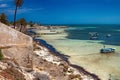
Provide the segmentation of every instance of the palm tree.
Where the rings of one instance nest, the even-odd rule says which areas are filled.
[[[14,29],[16,25],[16,17],[17,9],[21,7],[22,6],[24,1],[22,0],[15,0],[15,5],[16,5],[15,9],[14,18]]]

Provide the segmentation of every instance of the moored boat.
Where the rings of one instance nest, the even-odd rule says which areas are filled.
[[[100,53],[110,53],[115,52],[116,49],[114,48],[102,48],[101,50],[100,48]]]

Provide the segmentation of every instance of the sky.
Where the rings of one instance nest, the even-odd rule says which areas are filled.
[[[17,15],[17,19],[24,18],[26,18],[28,22],[29,21],[38,22],[42,24],[120,24],[120,0],[24,0],[24,3],[22,7],[18,9]],[[0,13],[4,13],[3,12],[7,14],[9,20],[12,21],[13,21],[14,11],[15,7],[14,0],[0,0]]]

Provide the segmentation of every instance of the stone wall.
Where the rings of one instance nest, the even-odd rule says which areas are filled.
[[[12,58],[16,60],[19,65],[26,66],[27,60],[28,55],[32,55],[33,51],[33,49],[32,38],[18,31],[13,29],[8,26],[4,25],[5,24],[0,23],[0,48],[5,48],[3,49],[2,50],[2,51],[4,55],[4,56]]]

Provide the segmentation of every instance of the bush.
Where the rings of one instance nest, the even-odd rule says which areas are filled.
[[[4,59],[3,58],[3,55],[1,49],[0,50],[0,60]]]

